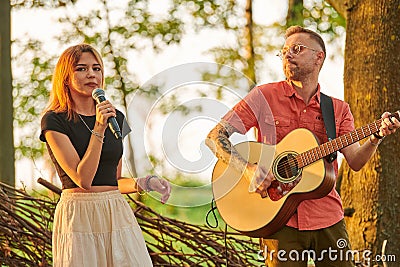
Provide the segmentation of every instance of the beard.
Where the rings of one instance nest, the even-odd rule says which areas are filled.
[[[311,72],[306,69],[308,68],[301,68],[295,64],[293,63],[288,62],[284,64],[283,69],[284,74],[287,80],[298,81],[304,80],[310,73]]]

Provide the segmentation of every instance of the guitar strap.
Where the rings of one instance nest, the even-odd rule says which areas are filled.
[[[330,97],[326,95],[321,92],[320,95],[320,105],[322,113],[324,123],[327,134],[329,140],[332,140],[336,138],[336,132],[335,121],[333,103],[331,97]],[[327,158],[325,159],[330,163],[331,163],[335,160],[337,156],[337,152],[335,152],[325,157]]]

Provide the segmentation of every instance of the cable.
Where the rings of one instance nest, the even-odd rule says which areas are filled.
[[[214,197],[211,202],[211,207],[209,211],[207,212],[206,217],[206,224],[211,228],[217,228],[219,224],[218,219],[215,213],[215,210],[218,208],[214,205],[215,203]],[[225,222],[224,240],[225,252],[225,258],[226,266],[230,265],[229,264],[228,259],[228,253],[227,234],[227,230],[228,226]],[[214,218],[215,222],[215,225],[211,225],[210,221],[209,223],[209,218],[210,214],[212,214]]]
[[[207,212],[206,217],[206,221],[207,225],[211,228],[217,228],[219,224],[218,221],[218,219],[215,213],[215,210],[218,208],[215,206],[214,205],[215,202],[214,197],[211,201],[211,207],[209,211]],[[209,215],[212,214],[214,218],[215,222],[215,225],[211,225],[211,223],[209,221]]]

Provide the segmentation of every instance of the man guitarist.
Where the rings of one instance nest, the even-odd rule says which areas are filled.
[[[293,26],[287,29],[285,36],[285,44],[279,54],[282,60],[286,80],[262,85],[253,88],[247,96],[233,107],[211,131],[207,137],[206,143],[218,159],[233,166],[239,171],[250,181],[256,181],[254,190],[263,197],[269,197],[266,190],[270,186],[273,176],[267,168],[251,163],[244,159],[232,145],[229,138],[235,132],[245,134],[251,127],[256,127],[259,142],[277,144],[290,132],[299,128],[305,128],[314,133],[321,143],[328,142],[320,106],[320,86],[318,82],[319,73],[326,56],[325,44],[320,35],[313,31],[297,26]],[[306,199],[299,204],[296,211],[282,229],[269,236],[271,243],[264,243],[268,245],[277,240],[279,245],[281,266],[307,266],[307,260],[289,256],[292,251],[300,252],[307,250],[313,250],[318,258],[315,262],[316,266],[352,266],[352,262],[336,257],[336,261],[326,253],[324,258],[323,252],[332,249],[338,249],[339,240],[344,241],[347,246],[341,248],[345,250],[349,248],[348,236],[345,228],[342,204],[340,197],[334,188],[325,196],[318,199]],[[384,137],[395,132],[400,126],[400,122],[386,111],[382,116],[382,123],[379,127],[379,131],[369,137],[367,141],[361,145],[356,142],[340,150],[351,168],[356,171],[360,170],[367,162],[374,153]],[[336,98],[332,98],[335,118],[336,135],[341,136],[354,130],[354,120],[348,104]],[[338,171],[338,164],[336,160],[331,163],[336,176]]]

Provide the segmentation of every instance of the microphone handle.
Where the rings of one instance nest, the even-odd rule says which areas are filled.
[[[111,131],[112,132],[116,139],[118,139],[122,138],[122,136],[120,128],[115,117],[111,117],[107,119],[108,125]],[[100,103],[106,100],[107,99],[103,96],[101,95],[96,98],[97,101],[95,102]]]
[[[115,117],[111,117],[109,118],[108,119],[108,124],[111,131],[114,135],[116,139],[118,139],[122,138],[122,136],[120,128]]]

